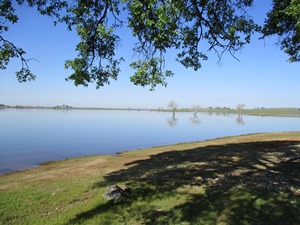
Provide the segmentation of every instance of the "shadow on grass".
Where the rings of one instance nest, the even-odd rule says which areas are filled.
[[[127,168],[107,175],[105,182],[98,183],[96,187],[104,187],[113,183],[125,183],[131,187],[131,198],[128,202],[100,204],[93,209],[78,215],[70,222],[75,223],[96,217],[104,224],[109,224],[113,221],[117,224],[231,224],[300,224],[300,160],[285,162],[300,154],[300,142],[292,141],[270,141],[268,142],[255,142],[202,147],[180,151],[171,151],[150,156],[149,159],[135,161],[127,164]]]

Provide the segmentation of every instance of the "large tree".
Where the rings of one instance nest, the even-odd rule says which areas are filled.
[[[273,8],[269,11],[263,28],[257,25],[248,13],[249,9],[253,6],[253,0],[101,0],[78,0],[74,1],[54,0],[16,0],[17,4],[36,8],[41,14],[53,17],[55,23],[66,23],[68,30],[75,30],[81,41],[75,46],[78,53],[77,58],[65,61],[65,67],[72,69],[73,73],[66,80],[73,80],[75,85],[81,85],[88,86],[90,82],[95,82],[98,88],[116,79],[120,71],[119,65],[123,60],[122,56],[114,54],[121,38],[115,33],[121,26],[127,26],[137,40],[133,51],[138,54],[138,58],[130,64],[134,71],[130,79],[135,85],[149,86],[152,91],[157,84],[166,85],[165,78],[173,75],[172,71],[165,68],[165,61],[164,54],[171,49],[177,51],[176,60],[187,68],[200,69],[202,61],[208,60],[207,51],[213,51],[217,53],[220,59],[225,52],[233,55],[245,45],[250,43],[251,37],[255,32],[262,32],[263,37],[276,34],[280,37],[279,43],[281,47],[289,56],[291,62],[299,61],[300,5],[300,0],[287,0],[281,1],[273,0]],[[0,69],[5,69],[12,58],[19,58],[22,63],[21,69],[15,73],[19,81],[23,82],[36,78],[29,67],[25,51],[8,40],[2,35],[9,30],[9,26],[19,21],[15,11],[15,6],[11,0],[2,0],[0,4]],[[199,47],[203,42],[208,44],[206,48]]]

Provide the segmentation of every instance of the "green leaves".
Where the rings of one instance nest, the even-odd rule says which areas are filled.
[[[70,76],[65,80],[72,80],[76,86],[80,85],[87,86],[91,83],[96,83],[97,89],[117,79],[120,72],[120,63],[125,60],[120,56],[116,56],[116,50],[121,39],[117,34],[117,29],[122,27],[125,22],[128,28],[132,30],[132,35],[137,38],[137,42],[132,50],[138,58],[130,64],[134,74],[129,78],[135,85],[150,86],[150,90],[154,90],[157,85],[166,86],[166,78],[172,76],[173,72],[166,68],[164,54],[168,51],[176,52],[174,59],[185,67],[197,70],[202,67],[202,62],[208,60],[207,52],[214,51],[221,61],[223,54],[228,53],[235,57],[234,54],[250,43],[252,35],[257,32],[263,32],[264,36],[276,34],[280,36],[280,46],[289,56],[291,62],[300,61],[300,0],[273,0],[273,8],[268,14],[263,29],[254,22],[251,16],[247,14],[248,10],[253,4],[253,0],[125,0],[93,0],[87,1],[79,0],[71,2],[64,0],[16,0],[17,4],[25,4],[31,7],[36,7],[40,14],[55,17],[55,24],[59,22],[66,24],[69,30],[75,30],[81,41],[76,45],[77,57],[65,62],[65,68],[72,71]],[[17,79],[22,82],[35,78],[31,72],[24,57],[26,53],[22,50],[3,38],[1,34],[9,30],[7,23],[13,24],[17,22],[18,18],[13,7],[11,0],[3,0],[0,4],[0,69],[5,69],[11,58],[19,58],[22,63],[21,70],[17,72]]]
[[[88,23],[86,23],[81,26],[77,26],[77,33],[81,38],[81,42],[77,45],[76,49],[78,52],[78,57],[72,60],[67,60],[65,64],[65,68],[70,68],[75,72],[65,80],[73,80],[76,87],[79,85],[88,86],[89,83],[96,82],[96,88],[100,88],[106,84],[110,84],[110,79],[116,80],[119,73],[120,72],[119,65],[123,58],[115,59],[115,51],[118,40],[119,42],[119,37],[113,33],[114,29],[111,27],[108,28],[102,24],[96,25],[91,21]]]
[[[202,61],[208,60],[208,56],[203,52],[210,51],[214,51],[218,55],[220,60],[225,52],[229,52],[232,56],[245,45],[250,43],[250,38],[253,33],[260,31],[260,27],[246,14],[247,8],[251,6],[253,1],[249,0],[229,1],[218,0],[194,1],[170,1],[148,0],[144,1],[134,0],[126,1],[129,13],[129,27],[133,30],[133,35],[137,37],[139,41],[134,49],[135,52],[139,54],[140,62],[131,65],[137,71],[131,80],[136,84],[147,85],[151,85],[151,90],[157,84],[166,84],[159,79],[150,79],[160,70],[158,77],[165,81],[165,73],[163,69],[150,66],[153,59],[156,59],[164,64],[164,54],[167,50],[174,49],[179,51],[176,58],[177,61],[187,68],[200,69]],[[207,49],[200,48],[200,42],[209,44]]]
[[[281,1],[277,0],[273,0],[273,7],[271,11],[267,14],[267,18],[264,25],[263,30],[264,37],[266,36],[275,35],[275,34],[279,36],[279,40],[278,43],[280,47],[285,53],[289,55],[289,62],[299,62],[300,60],[300,0],[285,0]]]
[[[21,68],[20,70],[16,72],[16,76],[19,82],[23,82],[30,81],[35,79],[35,75],[31,72],[27,63],[30,60],[26,60],[23,56],[27,53],[23,50],[24,49],[18,48],[12,43],[6,40],[1,36],[0,37],[0,43],[3,45],[0,45],[0,69],[3,70],[7,68],[7,66],[12,58],[20,58],[21,62]]]
[[[138,54],[140,60],[129,65],[135,70],[134,74],[130,79],[135,85],[150,86],[150,90],[153,91],[157,85],[161,85],[166,86],[166,78],[171,76],[174,74],[170,70],[164,69],[164,64],[165,60],[163,55],[168,49],[177,48],[179,40],[180,12],[180,1],[174,1],[166,0],[168,1],[148,0],[145,1],[132,0],[128,1],[125,1],[130,16],[128,19],[129,23],[128,25],[132,31],[133,35],[137,37],[139,42],[134,47],[133,51]]]
[[[88,2],[84,1],[80,1],[77,5],[68,10],[69,14],[64,17],[62,21],[66,22],[71,30],[73,25],[76,27],[77,33],[81,40],[76,47],[78,54],[77,58],[71,60],[67,60],[65,64],[65,68],[75,71],[65,80],[73,80],[76,86],[80,85],[87,86],[91,83],[96,83],[96,88],[100,88],[106,84],[110,84],[110,80],[116,80],[120,71],[119,64],[123,61],[123,57],[116,58],[115,51],[120,40],[119,36],[113,33],[117,27],[121,26],[122,22],[116,19],[109,27],[108,22],[109,12],[114,16],[119,15],[118,1],[113,1],[107,0],[105,1],[92,1]]]
[[[0,11],[1,25],[5,22],[3,21],[6,20],[11,23],[16,23],[18,20],[18,18],[16,14],[14,14],[14,8],[12,6],[12,2],[9,0],[3,0],[1,4],[0,5]],[[0,30],[1,32],[1,28]],[[0,26],[1,27],[3,26]]]
[[[168,84],[165,82],[165,78],[173,75],[173,72],[169,70],[163,71],[161,67],[162,67],[163,60],[159,57],[155,57],[150,59],[146,61],[144,60],[142,61],[140,60],[136,62],[131,63],[130,66],[136,71],[133,76],[130,77],[131,83],[132,81],[135,85],[139,85],[143,87],[146,86],[150,85],[151,86],[150,90],[153,91],[158,84],[165,86]]]
[[[129,23],[128,25],[131,29],[134,36],[137,36],[139,41],[138,46],[134,51],[149,56],[153,55],[157,52],[165,52],[169,48],[175,47],[177,42],[179,26],[179,13],[178,4],[177,4],[170,0],[162,2],[163,1],[152,0],[140,1],[136,0],[127,1],[127,6],[129,13],[130,17],[128,19]],[[153,46],[153,51],[149,51],[149,45]],[[148,46],[145,49],[144,46]]]
[[[29,68],[22,67],[21,70],[16,72],[16,76],[19,82],[25,82],[35,80],[35,76],[31,71]]]

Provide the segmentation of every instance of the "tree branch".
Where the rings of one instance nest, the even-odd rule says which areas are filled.
[[[35,77],[31,72],[28,65],[28,62],[34,59],[25,59],[23,56],[26,52],[21,49],[16,47],[13,43],[5,39],[1,36],[0,37],[0,41],[3,42],[3,46],[5,45],[9,47],[11,51],[8,56],[8,58],[16,58],[14,57],[20,58],[22,65],[22,69],[21,67],[20,73],[26,71],[26,75],[23,77],[22,75],[19,79],[20,82],[24,82],[27,78],[28,75],[30,77],[29,80],[34,80],[35,78]]]

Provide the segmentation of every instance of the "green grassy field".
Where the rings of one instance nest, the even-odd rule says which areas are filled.
[[[242,110],[242,114],[248,115],[265,116],[286,116],[291,117],[289,116],[295,117],[299,117],[300,115],[300,110],[297,108],[267,108],[263,109],[262,108],[258,109],[246,109]],[[233,109],[203,109],[202,112],[215,113],[225,113],[229,114],[234,113],[238,113],[237,110]]]
[[[70,159],[48,163],[33,169],[0,176],[0,224],[127,224],[179,224],[183,225],[192,224],[223,224],[238,225],[242,224],[287,225],[300,224],[300,162],[296,157],[300,155],[300,132],[280,133],[257,134],[223,138],[209,141],[174,145],[124,152],[116,156],[104,155]],[[124,201],[114,202],[105,200],[102,196],[106,187],[113,184],[130,186],[130,197]]]
[[[244,113],[249,115],[253,115],[270,116],[300,116],[300,109],[294,108],[269,108],[265,109],[258,109],[244,110]]]

